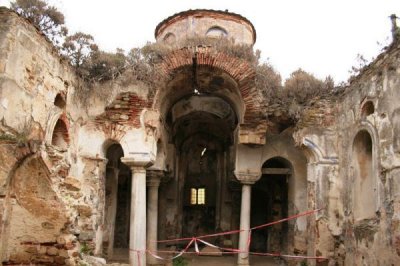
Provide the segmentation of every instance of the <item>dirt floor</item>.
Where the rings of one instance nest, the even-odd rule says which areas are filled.
[[[237,260],[237,256],[205,256],[189,255],[185,255],[183,261],[188,264],[180,264],[178,265],[195,266],[229,266],[236,265]],[[255,256],[250,256],[250,264],[253,266],[281,266],[286,265],[284,261],[276,258],[263,257]],[[128,262],[125,256],[123,260],[120,256],[120,258],[109,263],[106,265],[113,266],[129,266]],[[170,262],[160,265],[170,266],[174,265]]]

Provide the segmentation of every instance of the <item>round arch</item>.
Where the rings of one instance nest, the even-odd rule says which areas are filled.
[[[239,123],[246,123],[250,119],[253,121],[261,116],[260,106],[257,101],[259,94],[255,89],[255,73],[254,69],[247,61],[226,55],[225,53],[213,51],[210,47],[187,47],[171,53],[166,56],[160,66],[160,70],[167,76],[173,76],[185,69],[187,75],[191,75],[194,65],[199,72],[206,67],[210,69],[217,70],[222,72],[236,83],[236,92],[233,92],[237,97],[227,97],[225,93],[218,96],[222,97],[225,95],[227,101],[233,104],[233,108],[238,114]],[[153,108],[161,111],[166,111],[173,102],[169,103],[166,107],[163,103],[166,98],[172,91],[175,93],[181,92],[184,96],[192,91],[191,85],[189,88],[181,88],[179,92],[175,86],[168,86],[165,88],[161,88],[155,93],[153,101]]]

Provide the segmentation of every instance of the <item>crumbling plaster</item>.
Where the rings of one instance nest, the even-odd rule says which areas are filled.
[[[98,84],[91,88],[76,76],[67,63],[61,60],[54,49],[31,24],[14,13],[2,8],[0,14],[0,105],[1,133],[14,134],[30,125],[25,142],[2,141],[0,145],[0,160],[1,260],[6,261],[73,265],[78,259],[79,246],[85,243],[101,256],[103,239],[109,236],[109,228],[104,228],[106,208],[106,153],[111,144],[120,144],[123,150],[125,161],[142,155],[155,160],[150,170],[160,172],[158,237],[163,238],[179,237],[182,233],[182,191],[186,170],[180,163],[195,165],[198,155],[182,159],[183,151],[172,142],[174,138],[166,117],[176,103],[193,89],[187,76],[193,63],[193,55],[198,56],[199,84],[208,88],[215,76],[221,78],[226,82],[212,94],[224,100],[235,114],[238,125],[232,129],[232,143],[224,147],[220,142],[217,156],[219,193],[219,221],[223,231],[239,228],[241,184],[249,185],[258,180],[240,180],[245,177],[258,179],[261,175],[263,162],[280,156],[290,162],[293,171],[288,181],[289,215],[310,209],[322,208],[315,216],[303,217],[289,223],[288,253],[327,256],[329,265],[395,265],[400,255],[400,123],[400,84],[399,43],[394,43],[359,75],[353,79],[342,95],[321,100],[306,110],[297,125],[278,134],[269,133],[261,111],[261,99],[253,84],[254,72],[249,64],[222,54],[210,53],[209,48],[186,48],[167,55],[159,69],[166,75],[173,75],[169,82],[155,92],[140,82],[130,82],[128,71],[115,81]],[[371,161],[373,192],[367,195],[355,190],[355,181],[362,183],[362,177],[355,169],[354,139],[360,131],[367,131],[371,139]],[[66,149],[52,145],[53,130],[59,118],[67,125],[69,144]],[[192,110],[179,110],[188,117],[205,106],[197,102]],[[53,104],[58,93],[66,100],[66,108],[61,108]],[[362,115],[363,106],[367,101],[374,105],[372,114]],[[355,208],[369,208],[368,215],[357,217]],[[171,24],[177,34],[183,30],[182,26]],[[237,246],[238,239],[233,237],[227,242]],[[88,92],[86,102],[82,102],[82,91]],[[57,215],[50,219],[42,217],[52,214]],[[243,42],[250,41],[250,37],[243,37]],[[24,239],[24,235],[31,235],[29,241]],[[44,232],[36,237],[33,232]],[[17,246],[22,252],[13,251]],[[30,163],[33,170],[26,169]],[[355,191],[362,196],[356,198]]]

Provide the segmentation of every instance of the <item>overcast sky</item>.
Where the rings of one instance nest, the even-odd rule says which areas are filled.
[[[181,11],[199,8],[225,10],[243,15],[253,23],[257,32],[257,40],[255,48],[261,50],[263,59],[269,61],[281,74],[285,80],[292,72],[300,67],[320,78],[330,75],[338,82],[347,80],[351,66],[355,65],[357,53],[362,55],[369,59],[379,54],[384,45],[389,43],[391,39],[391,25],[389,16],[394,13],[400,16],[400,0],[278,0],[274,1],[238,0],[143,0],[139,1],[131,0],[48,0],[50,4],[56,5],[64,14],[66,18],[66,23],[71,32],[81,31],[93,35],[100,48],[109,51],[115,51],[116,47],[126,50],[144,45],[148,41],[154,41],[154,30],[158,23],[167,17]],[[8,5],[9,0],[0,0],[0,5]]]

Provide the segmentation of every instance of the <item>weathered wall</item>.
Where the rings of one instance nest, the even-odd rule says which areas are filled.
[[[296,147],[292,136],[292,130],[287,130],[278,135],[267,134],[265,146],[254,147],[243,145],[238,146],[236,154],[236,173],[261,173],[262,166],[267,160],[275,158],[282,158],[286,160],[290,163],[292,169],[292,173],[288,179],[288,191],[287,195],[288,207],[288,216],[293,215],[296,213],[305,211],[308,207],[307,166],[307,160],[302,150]],[[306,254],[307,250],[307,245],[313,245],[313,243],[308,243],[305,237],[308,225],[306,217],[302,217],[294,221],[289,222],[289,229],[287,237],[288,241],[288,245],[284,249],[290,253],[295,252]]]
[[[345,253],[344,264],[349,265],[387,265],[396,264],[400,255],[399,241],[400,237],[399,214],[399,174],[400,158],[396,147],[399,137],[396,131],[398,127],[397,117],[400,106],[398,100],[400,96],[400,64],[398,59],[400,54],[400,46],[398,42],[391,47],[389,51],[383,54],[351,83],[343,100],[339,128],[339,176],[343,181],[343,189],[340,194],[344,207],[344,219],[343,232],[341,236],[343,240],[341,253]],[[367,108],[372,102],[373,108]]]
[[[104,214],[105,172],[106,166],[105,153],[110,143],[121,142],[126,154],[137,152],[156,152],[154,143],[155,133],[154,119],[158,116],[143,111],[148,105],[147,99],[148,89],[136,82],[130,82],[128,72],[116,82],[89,85],[78,79],[67,63],[62,61],[55,49],[29,22],[5,8],[1,8],[0,47],[0,119],[2,119],[0,149],[3,157],[0,163],[1,204],[2,214],[1,229],[2,261],[41,261],[50,264],[73,263],[68,258],[76,258],[80,244],[85,243],[94,251],[100,252]],[[24,185],[25,179],[18,179],[14,174],[27,170],[23,166],[27,156],[35,156],[44,163],[42,167],[48,177],[48,185],[46,189],[60,205],[60,209],[66,217],[50,227],[51,237],[23,239],[19,236],[24,233],[17,224],[33,222],[23,230],[41,232],[40,225],[48,226],[47,221],[41,220],[40,215],[35,215],[13,194],[12,180],[18,180]],[[30,193],[20,192],[33,202],[39,197],[38,193]],[[30,242],[27,253],[19,254],[19,245]],[[33,181],[43,178],[41,172],[31,171]],[[49,252],[39,246],[58,249]],[[50,200],[45,202],[58,209]],[[63,254],[63,258],[55,259],[59,254]],[[34,205],[44,208],[48,205]],[[10,238],[10,231],[16,237]]]
[[[255,30],[249,21],[239,15],[227,12],[208,10],[194,10],[177,14],[167,19],[159,24],[156,30],[156,37],[157,41],[163,41],[170,44],[189,38],[197,36],[208,36],[217,37],[224,36],[230,39],[234,39],[236,43],[251,45],[253,45],[255,41]],[[214,31],[211,29],[217,29]]]
[[[182,235],[183,180],[187,174],[200,175],[191,163],[198,163],[199,150],[194,154],[184,153],[172,144],[174,137],[164,120],[160,122],[159,111],[166,117],[172,104],[192,91],[186,71],[181,73],[167,85],[156,92],[137,81],[131,79],[128,71],[113,82],[88,85],[78,79],[68,65],[61,61],[53,47],[30,23],[4,8],[0,8],[0,245],[1,260],[15,263],[30,262],[54,265],[73,264],[81,243],[85,243],[99,256],[112,239],[112,221],[106,215],[113,200],[106,201],[106,182],[107,150],[113,144],[120,144],[125,158],[138,153],[153,153],[158,155],[153,169],[167,172],[160,187],[159,239],[173,238]],[[341,98],[322,99],[307,109],[294,131],[286,130],[279,135],[265,134],[267,129],[263,123],[258,94],[253,87],[254,72],[248,64],[220,55],[223,62],[214,59],[207,49],[181,50],[166,57],[160,69],[167,75],[192,67],[194,53],[198,55],[199,74],[211,72],[226,83],[214,95],[229,101],[240,125],[232,131],[233,145],[221,146],[209,166],[219,182],[220,190],[216,192],[218,215],[215,219],[221,230],[237,229],[239,225],[240,199],[240,187],[232,172],[260,175],[263,163],[270,158],[283,157],[291,163],[293,172],[288,181],[288,215],[308,209],[323,208],[317,215],[290,222],[288,252],[306,253],[327,256],[330,264],[345,265],[395,265],[400,255],[400,106],[398,102],[400,95],[400,44],[394,44],[351,83]],[[159,35],[160,40],[170,30],[182,37],[194,31],[204,35],[208,28],[218,23],[244,43],[251,43],[253,36],[249,26],[230,20],[189,16],[169,24]],[[198,81],[203,87],[212,87],[213,78]],[[57,96],[66,102],[66,107],[55,100]],[[184,89],[178,94],[171,90],[180,86]],[[196,22],[193,28],[186,29],[192,20]],[[230,245],[238,243],[233,236]],[[187,171],[184,165],[189,165],[192,171]],[[215,112],[223,110],[217,106]]]
[[[309,197],[308,204],[309,208],[324,208],[310,222],[315,231],[309,231],[308,235],[316,244],[309,250],[309,254],[323,255],[329,258],[329,263],[340,265],[395,265],[399,258],[399,235],[398,180],[399,156],[397,147],[398,139],[398,122],[400,75],[398,58],[400,51],[399,43],[392,45],[387,52],[383,53],[358,76],[352,80],[351,84],[340,98],[332,98],[324,108],[311,108],[307,111],[294,135],[297,143],[304,147],[308,160]]]
[[[67,65],[61,62],[59,57],[52,45],[44,39],[32,25],[9,10],[1,7],[0,12],[1,21],[0,40],[1,51],[0,58],[0,116],[2,120],[1,129],[2,140],[0,145],[1,153],[5,155],[1,162],[2,171],[0,177],[0,182],[3,189],[1,193],[2,214],[1,227],[1,259],[5,261],[46,263],[51,264],[66,264],[75,247],[74,236],[63,235],[62,231],[68,224],[67,211],[58,186],[61,178],[65,177],[69,168],[68,155],[64,150],[46,149],[46,144],[51,145],[54,126],[59,118],[70,126],[65,110],[56,106],[54,102],[57,94],[61,94],[65,101],[69,89],[73,87],[76,82],[74,74]]]

